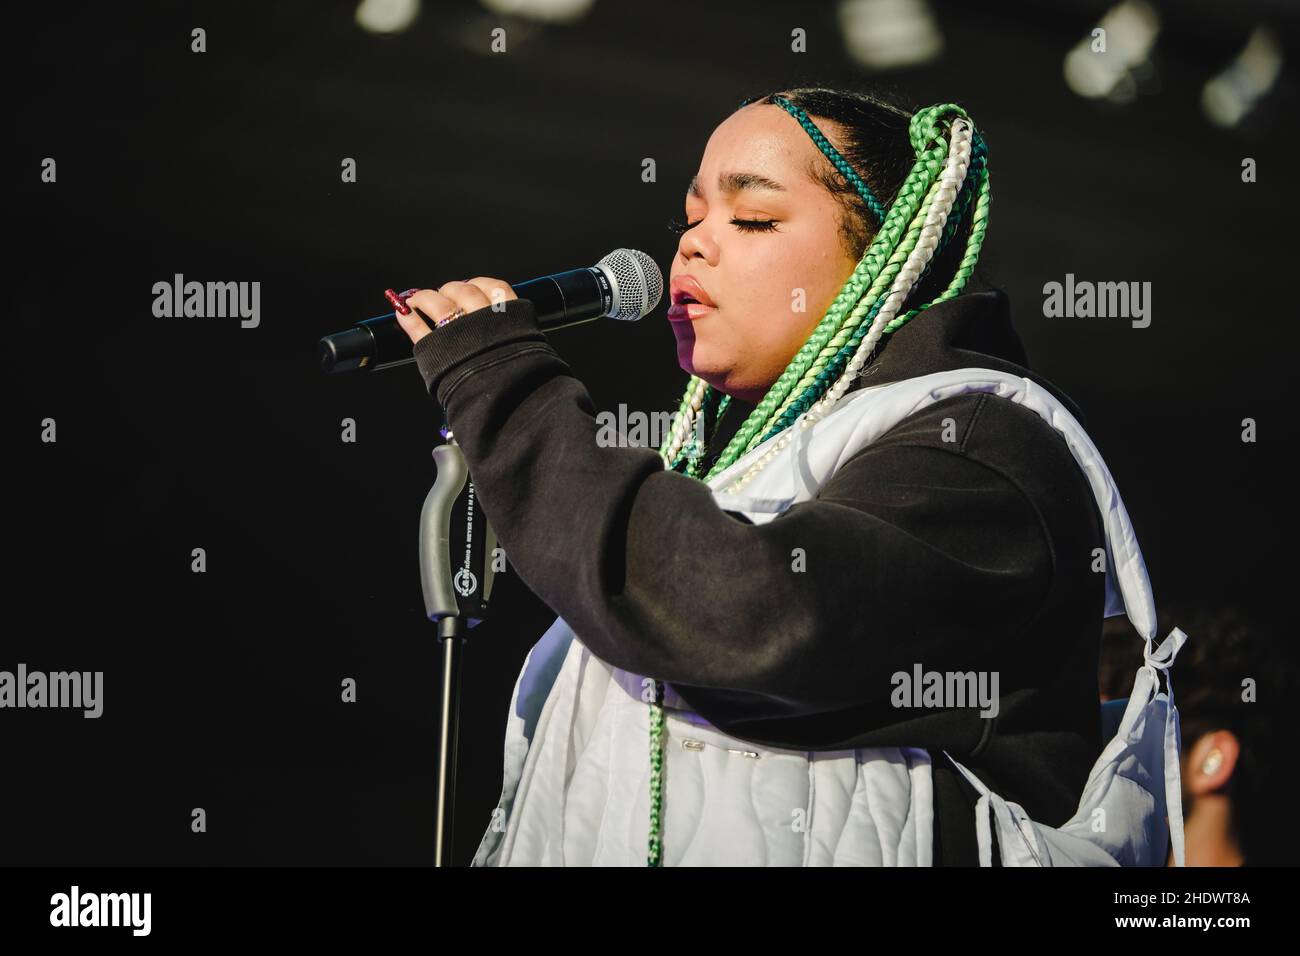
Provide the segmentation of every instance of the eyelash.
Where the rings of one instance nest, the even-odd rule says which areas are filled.
[[[775,231],[776,220],[746,220],[733,218],[730,223],[747,232],[766,232]],[[699,221],[688,223],[678,220],[671,220],[668,224],[669,230],[678,235],[699,224]]]

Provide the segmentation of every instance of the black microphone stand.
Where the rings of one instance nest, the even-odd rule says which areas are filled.
[[[440,693],[434,866],[452,866],[455,784],[457,760],[462,657],[469,630],[485,618],[494,575],[495,534],[481,511],[465,459],[446,423],[439,432],[447,441],[432,451],[437,477],[424,502],[420,516],[419,549],[421,580],[427,618],[437,624],[437,637],[442,646],[442,676]]]

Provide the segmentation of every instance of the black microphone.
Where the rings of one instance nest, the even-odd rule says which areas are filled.
[[[547,332],[607,316],[632,322],[656,308],[663,294],[663,276],[651,257],[640,251],[620,248],[603,257],[595,267],[577,269],[529,280],[510,286],[519,298],[533,301],[539,327]],[[414,362],[411,341],[393,313],[361,321],[350,329],[320,339],[321,366],[326,373],[359,370],[371,371]]]

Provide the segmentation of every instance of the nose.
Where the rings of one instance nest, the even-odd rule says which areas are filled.
[[[711,266],[716,266],[719,252],[718,245],[705,221],[700,223],[683,233],[679,242],[678,253],[683,263],[688,262],[693,259],[700,258]]]

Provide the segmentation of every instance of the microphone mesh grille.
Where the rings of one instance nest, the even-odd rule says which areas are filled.
[[[657,264],[646,254],[638,250],[619,248],[602,258],[596,266],[605,272],[614,288],[614,306],[610,316],[622,320],[637,320],[657,306],[663,294],[663,276]]]

